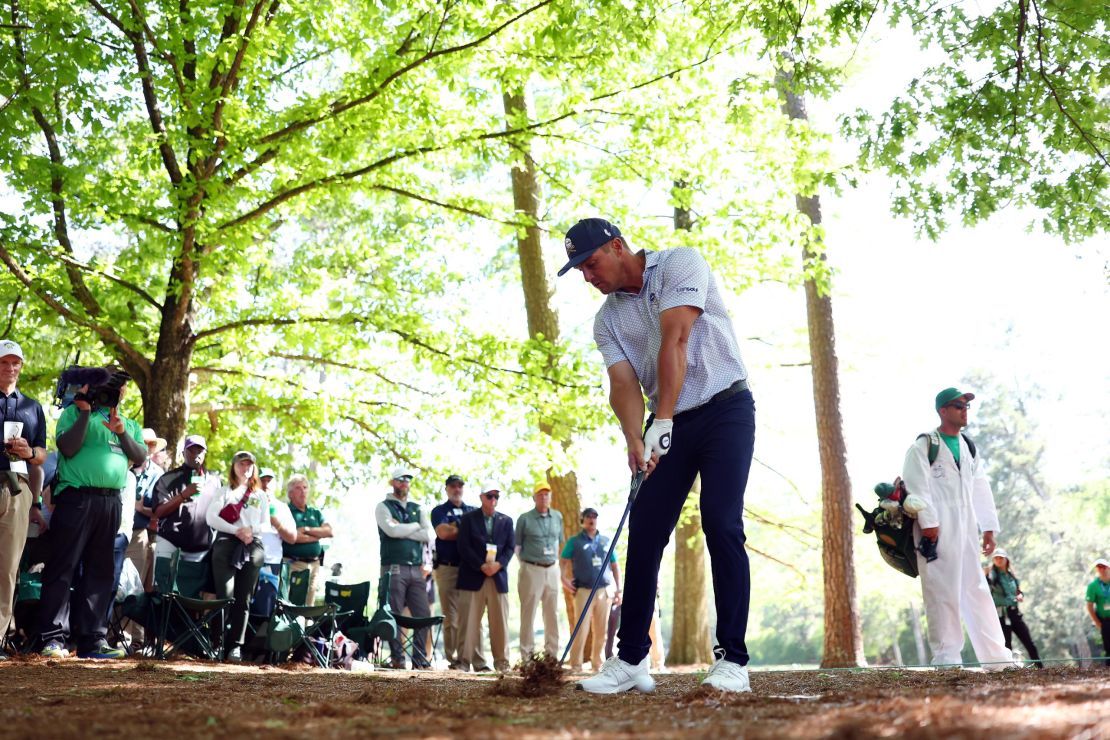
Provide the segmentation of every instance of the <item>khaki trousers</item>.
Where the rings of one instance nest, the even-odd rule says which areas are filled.
[[[544,632],[544,651],[549,655],[558,656],[559,644],[558,603],[561,587],[559,568],[557,564],[545,567],[522,561],[518,578],[518,593],[521,605],[520,624],[520,642],[521,658],[526,659],[534,654],[535,649],[534,630],[534,619],[537,606],[542,605]]]
[[[155,555],[155,534],[148,529],[133,529],[131,538],[124,556],[133,563],[142,580],[145,591],[149,592],[153,590],[153,575]],[[124,630],[131,636],[133,644],[140,645],[145,641],[143,626],[127,618],[123,623]]]
[[[571,649],[570,659],[572,671],[581,671],[584,661],[584,647],[591,632],[595,637],[591,646],[591,659],[592,670],[596,672],[600,670],[602,662],[602,649],[604,645],[611,600],[607,589],[599,587],[591,604],[589,615],[583,620],[581,628]],[[575,607],[576,615],[581,613],[590,592],[589,588],[579,587],[575,593]]]
[[[5,638],[11,622],[19,565],[26,542],[32,496],[27,480],[21,476],[19,477],[21,492],[18,496],[9,495],[6,488],[0,491],[0,639]]]
[[[488,610],[489,615],[488,619],[491,650],[495,669],[506,672],[510,667],[508,643],[508,596],[497,591],[495,579],[487,576],[479,591],[469,592],[467,599],[466,630],[464,649],[464,656],[477,656],[480,645],[481,622],[483,614]]]
[[[310,606],[315,605],[317,591],[316,590],[318,574],[319,574],[320,564],[318,560],[311,562],[305,562],[290,560],[290,574],[306,570],[310,571],[308,586],[305,605]]]
[[[437,566],[433,572],[438,594],[441,613],[444,617],[443,628],[444,652],[449,668],[455,669],[471,662],[470,658],[464,659],[463,646],[464,632],[460,630],[465,618],[460,609],[461,593],[457,588],[458,566],[442,565]],[[479,666],[485,663],[484,656],[480,662],[474,662]]]

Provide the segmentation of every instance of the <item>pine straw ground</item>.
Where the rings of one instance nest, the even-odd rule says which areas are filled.
[[[989,674],[968,671],[752,672],[752,694],[725,695],[698,687],[698,674],[661,674],[655,694],[596,697],[574,689],[568,678],[536,676],[528,687],[520,677],[497,679],[440,672],[388,672],[358,673],[185,662],[47,660],[35,656],[0,663],[0,737],[120,737],[170,740],[197,737],[323,738],[369,736],[492,738],[576,737],[693,738],[933,738],[1110,738],[1110,671],[1056,668]],[[541,695],[527,697],[539,685]]]

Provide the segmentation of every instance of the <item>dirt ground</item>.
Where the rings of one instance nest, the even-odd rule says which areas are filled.
[[[538,699],[512,696],[523,685],[520,678],[495,679],[440,672],[350,672],[226,665],[192,662],[48,660],[35,656],[0,663],[0,737],[135,737],[175,740],[197,737],[331,738],[365,736],[491,738],[585,737],[686,738],[928,738],[1110,738],[1110,671],[1055,668],[990,674],[968,671],[836,671],[752,672],[752,694],[726,695],[698,688],[699,674],[660,674],[655,694],[599,697],[575,690],[569,680]]]

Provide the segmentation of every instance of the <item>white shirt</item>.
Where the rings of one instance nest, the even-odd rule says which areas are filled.
[[[228,504],[235,504],[242,500],[244,493],[243,489],[233,490],[225,486],[222,491],[210,505],[206,514],[207,524],[219,532],[235,535],[241,527],[249,527],[256,537],[260,537],[265,528],[269,526],[269,498],[265,491],[258,489],[252,492],[246,503],[241,509],[239,521],[230,524],[220,516],[219,512]]]
[[[137,480],[135,475],[129,470],[127,473],[127,484],[120,490],[121,506],[121,515],[120,526],[117,533],[125,536],[130,540],[132,532],[135,510]]]
[[[429,510],[421,505],[419,512],[419,522],[403,523],[396,521],[392,512],[384,501],[376,505],[375,514],[376,521],[380,530],[390,537],[397,539],[409,539],[424,542],[434,541],[434,531],[431,526]],[[400,499],[391,492],[387,495],[386,500],[393,500],[404,506],[408,503],[408,499]]]
[[[703,311],[692,325],[688,344],[686,376],[674,409],[676,414],[702,405],[737,381],[747,379],[747,370],[742,361],[732,324],[707,263],[694,247],[682,247],[659,252],[645,251],[645,267],[642,290],[637,294],[619,291],[608,296],[594,319],[594,338],[608,368],[622,361],[630,363],[648,399],[649,409],[654,413],[658,399],[658,357],[662,339],[660,313],[679,306],[693,306]]]
[[[280,564],[283,559],[283,541],[267,515],[261,535],[261,540],[265,551],[264,562],[268,564]],[[272,502],[275,506],[275,515],[283,527],[290,530],[295,530],[295,523],[288,505],[273,497]]]

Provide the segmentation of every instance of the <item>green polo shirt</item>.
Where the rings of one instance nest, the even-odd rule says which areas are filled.
[[[56,493],[61,493],[69,487],[91,487],[113,489],[123,489],[127,484],[127,474],[131,464],[116,435],[105,426],[110,412],[105,409],[96,409],[90,412],[84,443],[72,459],[58,454],[58,482]],[[72,428],[78,417],[78,408],[71,404],[62,413],[56,425],[56,438]],[[142,447],[144,443],[140,425],[136,422],[121,416],[125,426],[126,433]]]
[[[324,525],[324,519],[321,511],[308,505],[303,512],[290,503],[289,508],[297,530],[303,527],[317,527]],[[283,543],[283,556],[289,558],[314,558],[319,557],[323,550],[321,543],[317,541],[297,544],[291,544]]]
[[[1101,619],[1110,619],[1110,583],[1104,583],[1097,578],[1088,585],[1086,596],[1086,601],[1094,604],[1096,615]]]
[[[517,518],[515,537],[516,545],[520,547],[519,559],[530,562],[544,564],[553,563],[558,559],[559,547],[564,541],[562,513],[550,508],[545,515],[541,515],[535,508],[521,515]]]

